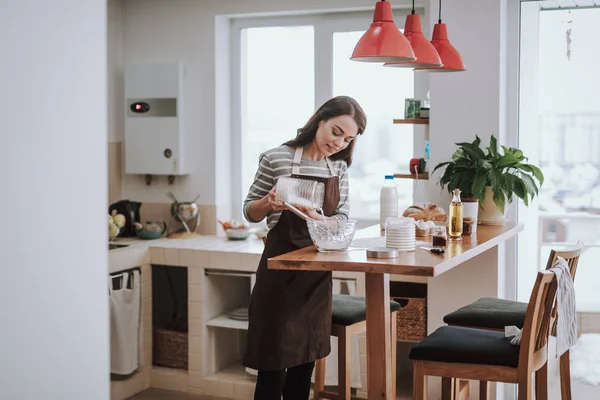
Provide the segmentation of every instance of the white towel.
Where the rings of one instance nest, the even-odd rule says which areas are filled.
[[[128,375],[134,372],[139,367],[140,325],[140,275],[139,271],[135,270],[132,272],[127,272],[123,273],[123,281],[121,289],[113,290],[112,285],[112,279],[109,275],[110,328],[110,361],[111,365],[110,372],[114,374],[123,375]],[[127,287],[131,278],[133,280],[131,290]]]
[[[577,343],[577,319],[575,297],[574,284],[567,261],[559,256],[550,270],[556,275],[558,284],[557,289],[557,328],[556,332],[557,356],[561,355]]]
[[[556,275],[558,284],[556,296],[557,306],[557,328],[556,333],[557,357],[561,355],[572,347],[577,342],[577,318],[575,300],[574,284],[567,261],[563,257],[558,257],[549,271],[553,272]],[[522,331],[514,326],[505,327],[505,337],[514,336],[511,340],[511,344],[518,346],[521,342]]]

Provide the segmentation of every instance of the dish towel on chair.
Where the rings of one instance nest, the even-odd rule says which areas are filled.
[[[574,284],[567,261],[563,257],[558,257],[549,271],[553,272],[556,276],[557,280],[557,292],[556,297],[557,305],[556,334],[557,357],[561,355],[572,347],[577,341],[577,319],[575,297]],[[519,345],[521,341],[522,331],[514,326],[505,327],[505,336],[514,336],[510,343],[514,345]]]
[[[571,348],[577,341],[577,320],[574,284],[567,261],[559,256],[550,270],[556,275],[558,284],[557,289],[557,318],[556,322],[557,326],[556,331],[557,355],[559,356]]]

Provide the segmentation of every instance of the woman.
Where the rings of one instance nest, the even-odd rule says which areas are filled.
[[[301,248],[312,245],[306,222],[282,206],[276,199],[275,186],[279,177],[298,175],[305,179],[318,180],[325,183],[325,197],[323,213],[327,218],[348,219],[348,169],[351,164],[356,137],[364,132],[367,117],[357,102],[350,97],[338,96],[324,103],[298,132],[298,137],[260,155],[259,168],[244,204],[244,215],[249,221],[258,222],[267,217],[269,233],[257,272],[249,309],[249,325],[244,366],[259,370],[254,396],[255,400],[281,400],[308,400],[314,362],[330,353],[332,282],[331,272],[305,271],[276,271],[267,269],[267,259]],[[311,218],[323,218],[317,211],[303,208]]]

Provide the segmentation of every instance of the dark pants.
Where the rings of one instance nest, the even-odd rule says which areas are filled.
[[[259,371],[254,396],[254,400],[280,400],[283,394],[283,400],[308,400],[310,394],[311,378],[315,363],[310,363],[304,364],[289,368],[287,370],[269,371]]]

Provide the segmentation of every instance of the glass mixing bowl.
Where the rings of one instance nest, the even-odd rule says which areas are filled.
[[[337,251],[345,251],[349,246],[355,234],[357,222],[356,220],[334,219],[328,219],[324,220],[308,220],[307,223],[309,233],[312,240],[317,249],[322,252]]]

